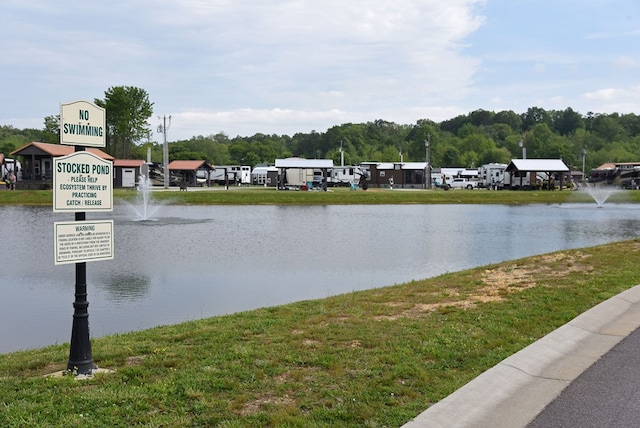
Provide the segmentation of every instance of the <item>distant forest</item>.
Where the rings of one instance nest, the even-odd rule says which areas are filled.
[[[333,159],[335,165],[340,165],[342,149],[345,166],[369,161],[390,162],[424,162],[426,152],[425,141],[429,142],[431,164],[435,167],[462,167],[473,168],[491,162],[506,163],[512,159],[522,157],[522,145],[526,148],[527,158],[562,158],[572,169],[581,170],[584,156],[587,171],[607,162],[640,162],[640,116],[633,114],[606,114],[590,113],[583,115],[570,108],[563,110],[546,110],[533,106],[524,113],[478,110],[437,123],[425,118],[410,126],[382,120],[358,124],[350,123],[334,126],[323,132],[297,133],[293,136],[259,134],[231,138],[223,133],[169,142],[169,160],[186,159],[204,159],[215,165],[241,164],[245,165],[272,164],[276,158],[296,157]],[[42,129],[17,129],[9,125],[0,126],[0,152],[8,156],[10,152],[32,141],[58,143],[59,138],[48,116]],[[149,146],[153,162],[162,162],[162,142],[141,141],[131,147],[129,158],[146,159]]]

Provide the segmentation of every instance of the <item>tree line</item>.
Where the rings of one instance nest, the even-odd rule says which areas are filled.
[[[512,159],[522,157],[524,147],[528,158],[561,158],[572,168],[581,170],[584,158],[587,171],[607,162],[635,162],[640,160],[640,116],[633,114],[603,114],[590,112],[584,115],[569,108],[562,110],[548,110],[538,107],[529,107],[525,113],[517,113],[510,110],[495,112],[481,109],[437,123],[427,119],[418,120],[415,124],[399,124],[381,119],[365,123],[347,123],[331,127],[325,132],[297,133],[293,135],[259,134],[229,138],[224,132],[169,142],[169,160],[202,159],[216,165],[240,164],[253,166],[273,163],[276,158],[296,157],[332,159],[337,166],[343,157],[346,166],[369,161],[386,162],[425,162],[428,143],[431,164],[436,167],[461,167],[474,168],[487,163],[507,163]],[[153,106],[145,90],[133,87],[113,87],[106,90],[104,99],[96,99],[95,103],[107,109],[107,152],[117,158],[146,159],[149,148],[152,162],[162,163],[162,143],[150,141],[152,133],[148,121],[152,114]],[[45,117],[43,129],[17,129],[9,125],[0,126],[0,153],[6,154],[32,141],[59,143],[59,115]]]

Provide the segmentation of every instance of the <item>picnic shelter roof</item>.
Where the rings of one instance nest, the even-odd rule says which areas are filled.
[[[513,159],[507,166],[505,171],[510,172],[520,171],[523,172],[568,172],[569,169],[562,159]]]
[[[28,156],[32,155],[57,157],[69,155],[75,151],[75,147],[71,145],[54,144],[37,142],[32,142],[24,146],[11,152],[10,156]],[[99,149],[87,147],[85,150],[96,155],[103,159],[113,161],[114,157]]]
[[[206,170],[215,170],[215,167],[211,165],[207,162],[203,160],[174,160],[168,164],[168,169],[171,170],[194,171],[203,169]]]
[[[133,168],[137,168],[142,166],[145,162],[144,160],[130,159],[115,159],[113,162],[114,167]]]
[[[275,168],[304,168],[331,169],[334,167],[333,160],[329,159],[315,159],[293,158],[288,158],[284,159],[275,159]]]

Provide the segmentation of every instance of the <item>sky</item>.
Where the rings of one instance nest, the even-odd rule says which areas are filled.
[[[153,115],[149,120],[155,142],[164,140],[157,127],[168,117],[167,140],[174,141],[223,133],[232,138],[259,133],[285,135],[323,131],[345,123],[363,123],[380,119],[410,125],[423,118],[439,122],[477,110],[525,112],[530,106],[559,111],[569,107],[580,113],[640,113],[640,3],[636,0],[182,0],[81,0],[3,0],[0,6],[0,125],[43,129],[45,116],[60,114],[60,104],[78,100],[103,99],[110,86],[133,86],[146,90],[153,105]]]

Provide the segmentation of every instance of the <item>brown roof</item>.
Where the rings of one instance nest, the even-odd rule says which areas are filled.
[[[616,164],[612,163],[606,163],[601,165],[594,169],[601,170],[611,169],[612,170],[616,168]]]
[[[168,166],[168,170],[190,170],[194,171],[202,168],[210,170],[214,170],[215,168],[204,160],[175,160],[170,162]]]
[[[144,160],[128,159],[115,159],[113,162],[114,167],[118,167],[133,168],[141,167],[145,162]]]
[[[54,144],[36,142],[32,142],[10,153],[12,156],[16,155],[20,156],[21,152],[31,147],[33,147],[53,157],[56,157],[68,155],[75,151],[75,147],[70,145]],[[106,160],[114,160],[114,157],[99,149],[95,148],[86,148],[86,151],[90,152]]]

